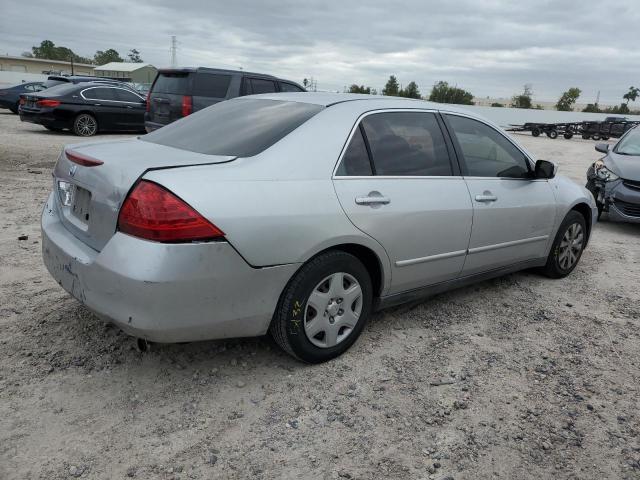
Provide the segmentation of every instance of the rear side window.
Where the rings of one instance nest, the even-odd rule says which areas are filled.
[[[252,78],[250,81],[252,89],[252,94],[272,93],[276,91],[276,87],[275,82],[269,80]]]
[[[195,75],[195,79],[193,95],[200,96],[218,98],[225,98],[228,90],[231,79],[230,75],[209,74],[205,73],[199,73]]]
[[[90,88],[83,91],[82,94],[85,99],[96,100],[118,101],[119,99],[116,94],[116,89],[99,87],[97,88]]]
[[[164,72],[159,74],[152,88],[153,93],[184,95],[191,95],[191,74],[187,72]]]
[[[124,102],[135,103],[139,103],[143,101],[141,97],[132,92],[128,91],[124,89],[114,89],[116,93],[118,100]]]
[[[453,173],[444,137],[434,114],[423,112],[389,112],[369,115],[363,119],[362,124],[371,152],[376,175],[399,176],[451,176]]]
[[[335,174],[339,176],[370,176],[373,174],[369,157],[360,127],[358,127],[355,132],[343,157],[340,165]]]
[[[221,102],[168,125],[142,137],[141,140],[203,154],[248,157],[258,154],[274,144],[322,110],[322,106],[304,103],[279,101],[242,97],[237,99]]]
[[[280,83],[281,87],[281,91],[284,92],[303,92],[304,90],[296,85],[290,83],[284,82]]]

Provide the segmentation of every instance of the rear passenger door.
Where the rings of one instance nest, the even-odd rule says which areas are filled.
[[[91,109],[97,120],[99,129],[119,129],[122,121],[122,105],[117,96],[116,89],[108,86],[102,86],[98,87],[92,87],[82,90],[81,95],[92,108]]]
[[[385,248],[392,262],[391,294],[400,292],[456,278],[462,271],[471,230],[472,206],[466,185],[453,158],[453,148],[443,133],[441,120],[435,111],[394,110],[373,112],[364,116],[353,131],[335,172],[333,180],[338,197],[343,209],[355,226],[375,239]]]
[[[124,88],[116,88],[115,91],[120,104],[121,110],[118,120],[118,127],[127,130],[140,130],[144,128],[145,99],[139,95]]]

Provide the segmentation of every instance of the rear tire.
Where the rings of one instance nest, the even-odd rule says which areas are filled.
[[[573,271],[579,262],[587,240],[587,231],[585,218],[579,212],[572,210],[567,215],[560,226],[558,230],[549,254],[546,264],[542,269],[542,273],[551,278],[557,279],[565,277]]]
[[[92,136],[96,134],[98,130],[98,125],[97,121],[94,116],[88,113],[82,113],[75,117],[72,129],[74,133],[79,136],[87,137]]]
[[[552,139],[556,139],[558,136],[558,132],[555,130],[549,130],[551,131],[547,132],[547,136]]]
[[[569,132],[565,132],[564,135],[563,135],[565,139],[569,140],[573,137],[573,133]]]
[[[533,137],[539,137],[541,133],[540,129],[536,127],[537,128],[533,128],[531,132]]]
[[[269,329],[272,336],[281,348],[291,355],[307,363],[320,363],[335,358],[347,350],[358,338],[371,313],[373,292],[371,279],[367,270],[359,259],[348,253],[340,251],[329,251],[315,257],[301,268],[293,277],[283,291]]]

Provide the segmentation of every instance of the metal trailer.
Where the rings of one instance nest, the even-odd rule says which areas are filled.
[[[530,132],[535,138],[544,133],[550,138],[554,139],[561,135],[566,139],[570,139],[575,135],[581,135],[582,139],[605,140],[612,138],[619,138],[627,131],[640,123],[640,121],[634,121],[623,120],[619,121],[590,121],[563,123],[526,123],[522,125],[511,125],[505,131],[514,132]]]
[[[555,123],[534,123],[532,122],[521,125],[510,125],[506,131],[515,132],[531,132],[532,136],[537,137],[545,133],[549,138],[554,139],[561,135],[570,140],[575,134],[579,133],[581,122]]]

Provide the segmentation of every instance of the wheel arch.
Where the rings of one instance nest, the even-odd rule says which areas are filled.
[[[587,203],[581,202],[574,205],[569,211],[576,211],[584,217],[587,228],[587,242],[588,242],[591,234],[593,219],[593,214],[592,209]]]

